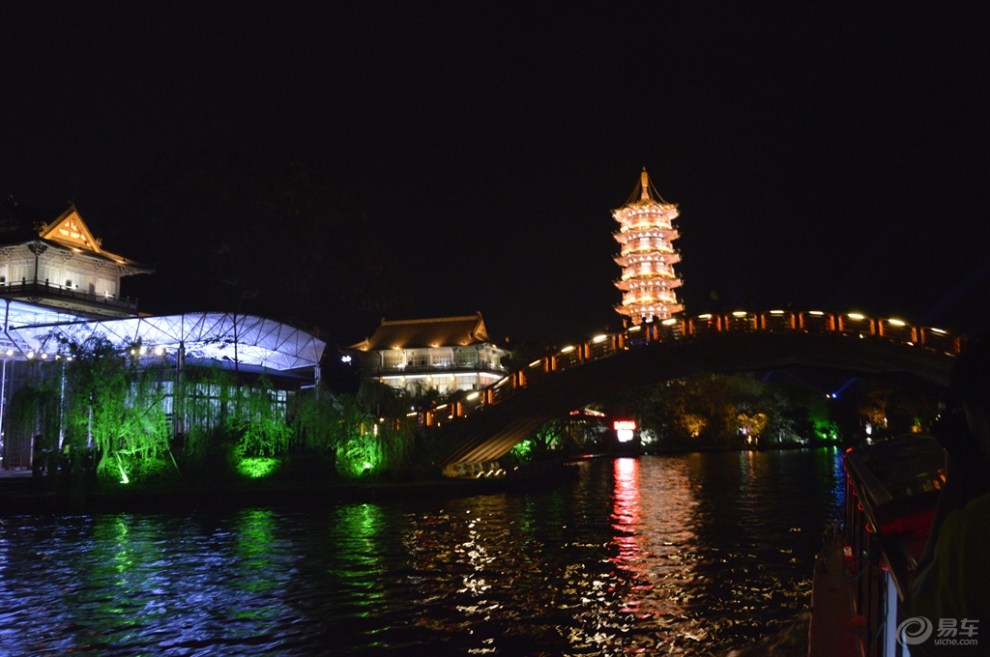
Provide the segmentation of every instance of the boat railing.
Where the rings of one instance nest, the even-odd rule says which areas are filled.
[[[844,462],[846,477],[845,514],[843,555],[855,621],[861,628],[862,654],[866,657],[905,657],[905,649],[896,639],[896,630],[901,620],[901,608],[917,570],[925,547],[938,496],[944,482],[944,450],[932,437],[917,435],[887,441],[876,445],[847,451]]]

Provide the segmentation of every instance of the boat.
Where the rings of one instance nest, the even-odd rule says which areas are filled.
[[[815,566],[809,634],[809,657],[905,657],[910,654],[910,641],[897,633],[905,621],[903,604],[912,582],[921,567],[940,492],[946,483],[945,450],[933,436],[916,434],[848,450],[844,456],[845,484],[844,522],[827,532]]]

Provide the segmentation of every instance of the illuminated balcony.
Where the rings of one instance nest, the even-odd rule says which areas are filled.
[[[16,282],[0,282],[0,297],[58,308],[84,315],[95,316],[119,317],[137,314],[137,300],[128,298],[121,299],[109,294],[85,291],[74,287],[53,284],[47,281],[23,280]]]

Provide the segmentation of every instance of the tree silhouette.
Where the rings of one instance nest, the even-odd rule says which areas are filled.
[[[406,302],[404,288],[361,206],[308,164],[275,156],[196,151],[173,154],[164,158],[133,186],[114,224],[118,232],[113,238],[116,250],[158,267],[155,275],[128,278],[126,291],[140,296],[142,309],[158,312],[221,311],[259,314],[348,340],[384,315],[401,310]]]

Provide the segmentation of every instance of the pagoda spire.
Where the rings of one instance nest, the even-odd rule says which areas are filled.
[[[636,199],[635,190],[625,206],[612,212],[619,225],[619,230],[612,234],[620,246],[620,254],[613,259],[622,269],[621,279],[614,284],[622,293],[622,302],[614,310],[635,323],[667,319],[684,309],[674,290],[683,284],[673,267],[680,261],[680,256],[672,244],[680,236],[672,223],[678,216],[677,205],[669,203],[651,192],[649,175],[644,167],[640,175],[640,196]]]

